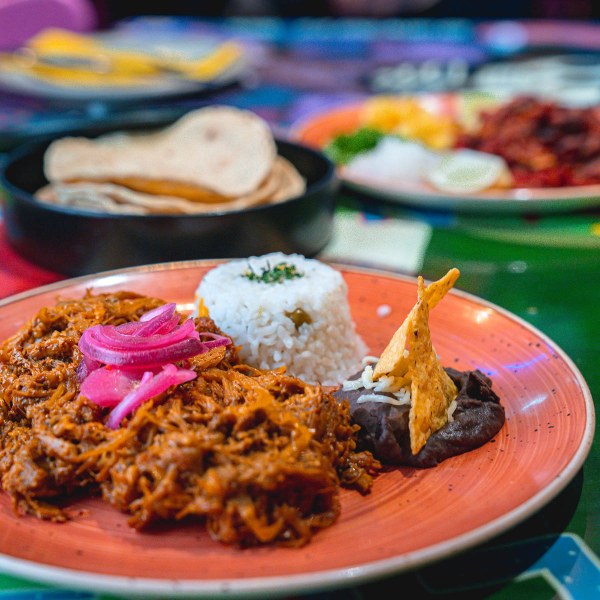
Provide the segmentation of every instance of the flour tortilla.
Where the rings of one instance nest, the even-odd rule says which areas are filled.
[[[192,111],[167,128],[153,134],[113,134],[94,139],[68,137],[52,142],[45,155],[44,168],[47,179],[52,183],[80,181],[109,182],[132,178],[186,185],[205,189],[227,198],[236,198],[250,194],[256,190],[272,171],[277,149],[268,124],[252,112],[224,106],[214,106]]]
[[[36,195],[38,200],[52,204],[75,207],[96,212],[119,214],[202,214],[215,212],[239,210],[253,206],[282,201],[302,194],[305,189],[305,181],[292,164],[279,155],[274,162],[272,170],[258,188],[250,194],[222,202],[209,202],[205,203],[187,200],[177,197],[144,193],[113,183],[83,182],[50,184],[39,190]]]

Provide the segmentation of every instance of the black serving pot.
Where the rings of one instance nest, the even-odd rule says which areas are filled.
[[[24,257],[48,269],[72,276],[129,266],[189,259],[243,257],[277,251],[313,256],[323,249],[331,237],[336,190],[339,184],[333,164],[322,154],[309,148],[286,141],[276,141],[279,153],[293,163],[308,183],[304,195],[277,204],[260,206],[239,211],[197,215],[124,215],[95,213],[75,208],[54,206],[39,202],[33,197],[36,191],[47,183],[43,170],[43,157],[50,140],[17,148],[10,154],[0,173],[0,181],[5,194],[4,220],[9,243]],[[93,137],[115,130],[107,126],[68,134]],[[124,129],[142,129],[143,125],[137,125]]]

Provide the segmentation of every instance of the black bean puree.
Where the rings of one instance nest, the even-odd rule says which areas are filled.
[[[361,449],[370,450],[382,463],[426,468],[435,466],[447,458],[466,452],[482,445],[491,439],[501,428],[505,420],[505,413],[498,396],[492,389],[492,381],[479,370],[463,372],[447,367],[446,371],[458,388],[457,407],[453,415],[453,420],[431,435],[424,447],[414,456],[411,451],[408,422],[409,406],[396,406],[381,402],[357,402],[359,397],[373,391],[363,389],[347,391],[337,390],[333,395],[340,401],[346,398],[349,400],[352,420],[361,427],[359,434],[359,445]],[[358,379],[362,373],[357,373],[350,379]]]

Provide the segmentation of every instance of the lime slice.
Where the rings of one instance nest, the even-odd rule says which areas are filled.
[[[455,194],[479,192],[495,186],[505,186],[510,180],[510,175],[507,165],[501,157],[468,149],[461,149],[444,155],[427,174],[428,181],[436,188],[441,191]]]

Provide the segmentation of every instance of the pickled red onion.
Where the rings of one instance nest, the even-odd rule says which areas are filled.
[[[146,336],[158,333],[164,334],[173,331],[179,323],[179,318],[175,313],[176,303],[168,303],[143,314],[137,322],[132,322],[121,324],[115,328],[122,333],[134,334],[140,336]]]
[[[172,363],[204,353],[213,348],[231,343],[230,338],[211,332],[198,333],[191,318],[180,325],[174,302],[146,312],[138,321],[115,326],[107,325],[96,325],[84,330],[79,342],[79,348],[83,355],[78,371],[81,393],[98,406],[114,406],[106,425],[116,429],[122,420],[141,404],[163,392],[170,387],[194,379],[197,375],[195,371],[178,367]]]
[[[144,373],[138,386],[131,390],[115,407],[109,415],[106,425],[112,429],[116,429],[124,418],[145,402],[167,390],[170,386],[175,386],[193,379],[198,375],[194,370],[177,368],[174,364],[168,364],[163,366],[161,371],[155,375],[149,371]]]
[[[79,349],[87,359],[110,365],[123,366],[149,367],[162,365],[168,362],[173,362],[201,354],[215,347],[230,344],[229,338],[211,333],[203,333],[203,336],[211,338],[210,342],[201,340],[192,320],[189,319],[167,333],[156,333],[143,335],[135,331],[131,333],[125,333],[116,326],[104,325],[97,325],[90,327],[83,332],[79,342]]]
[[[116,405],[131,391],[140,383],[144,373],[137,370],[115,368],[109,366],[99,368],[91,372],[81,384],[80,389],[81,394],[96,404],[105,407],[109,406],[112,407]]]
[[[80,383],[93,371],[101,367],[102,367],[102,363],[95,360],[89,358],[84,355],[77,369],[77,376]]]
[[[127,366],[148,367],[157,366],[191,357],[203,353],[206,346],[196,338],[189,338],[163,347],[146,349],[139,349],[134,346],[117,349],[103,347],[92,339],[91,343],[86,339],[84,343],[80,343],[80,350],[87,356],[99,362],[116,366]]]

